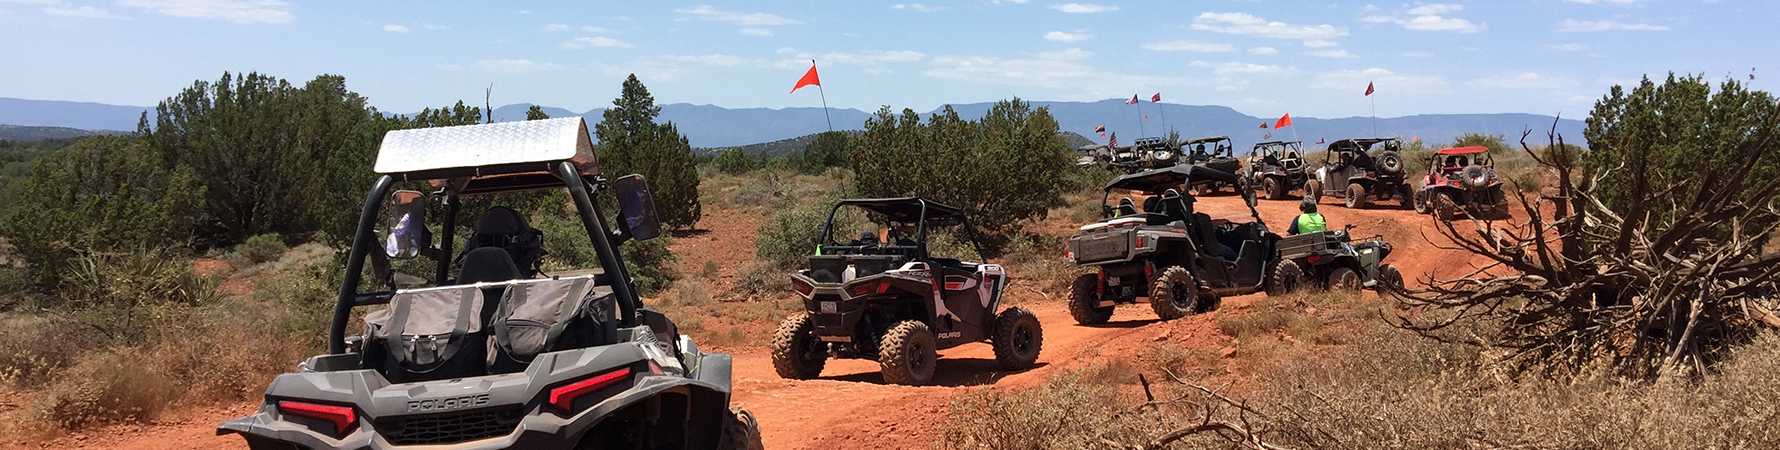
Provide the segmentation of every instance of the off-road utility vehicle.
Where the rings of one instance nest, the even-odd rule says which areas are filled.
[[[216,432],[242,434],[252,449],[618,449],[759,449],[758,430],[749,414],[731,406],[731,356],[703,352],[665,316],[643,306],[617,249],[627,241],[655,238],[660,232],[647,182],[636,174],[609,181],[602,177],[582,118],[560,119],[393,131],[385,135],[375,161],[376,178],[360,213],[328,334],[329,353],[310,358],[271,383],[256,414],[222,423]],[[459,212],[475,196],[542,189],[566,189],[603,269],[535,276],[543,235],[512,209],[495,207],[482,214],[464,251],[454,248]],[[393,271],[390,258],[430,259],[420,275]],[[389,305],[363,317],[364,335],[346,336],[357,307]],[[614,230],[597,198],[604,191],[614,192],[619,210]],[[446,230],[434,238],[426,220],[428,210],[443,212],[433,229]],[[386,202],[390,212],[383,240],[376,235]],[[394,190],[399,184],[431,191]]]
[[[1231,140],[1226,136],[1210,136],[1189,140],[1182,145],[1182,149],[1186,152],[1186,160],[1194,165],[1229,173],[1238,173],[1242,165],[1240,160],[1234,156],[1234,149]],[[1197,195],[1209,195],[1217,192],[1228,186],[1234,189],[1237,185],[1214,181],[1209,183],[1202,183],[1195,185]]]
[[[1250,186],[1258,188],[1268,200],[1283,200],[1293,190],[1306,186],[1309,179],[1302,151],[1302,144],[1298,141],[1269,141],[1255,144],[1251,152],[1248,163],[1241,172],[1244,180]]]
[[[1284,237],[1278,241],[1280,260],[1274,268],[1268,288],[1270,294],[1275,295],[1306,288],[1319,288],[1357,290],[1363,288],[1380,289],[1386,286],[1402,287],[1402,274],[1394,267],[1381,261],[1390,254],[1393,247],[1378,234],[1362,242],[1350,245],[1350,232],[1355,226],[1347,225],[1343,230],[1318,232]]]
[[[828,357],[872,359],[880,363],[885,382],[917,386],[931,381],[936,372],[937,350],[988,340],[998,361],[1009,370],[1026,370],[1036,363],[1042,344],[1042,330],[1035,315],[1016,306],[996,312],[1009,278],[1002,266],[930,256],[927,244],[928,231],[938,227],[969,228],[961,209],[918,198],[844,199],[835,205],[819,239],[819,254],[808,258],[810,268],[791,275],[792,288],[803,297],[806,311],[782,321],[771,345],[775,371],[784,378],[803,379],[819,377]],[[874,230],[844,244],[833,240],[836,217],[843,207],[859,208],[890,227],[881,243]]]
[[[1508,215],[1508,197],[1504,194],[1503,184],[1496,174],[1487,147],[1476,146],[1442,149],[1434,153],[1429,164],[1428,174],[1422,179],[1421,188],[1413,195],[1416,212],[1424,214],[1437,213],[1444,218],[1455,218],[1462,212],[1481,217],[1495,217]]]
[[[1096,272],[1082,275],[1073,281],[1069,311],[1079,324],[1090,325],[1108,322],[1116,305],[1147,301],[1160,319],[1168,320],[1215,309],[1221,297],[1262,291],[1276,253],[1277,236],[1269,231],[1254,209],[1254,193],[1245,186],[1240,189],[1253,221],[1216,220],[1194,208],[1194,197],[1188,191],[1194,184],[1220,182],[1238,186],[1240,181],[1234,174],[1196,166],[1182,165],[1118,177],[1104,187],[1103,202],[1104,221],[1080,227],[1081,233],[1069,239],[1065,259],[1078,266],[1096,268]],[[1146,195],[1139,213],[1127,194]],[[1119,192],[1118,206],[1112,206],[1115,191]]]
[[[1401,152],[1403,148],[1401,138],[1367,138],[1341,140],[1330,143],[1322,167],[1316,169],[1313,177],[1306,186],[1307,196],[1312,196],[1319,200],[1321,196],[1331,196],[1345,199],[1345,205],[1350,208],[1365,208],[1374,197],[1379,201],[1388,201],[1396,197],[1405,209],[1411,206],[1411,192],[1406,180]],[[1379,150],[1377,155],[1369,154],[1375,148]]]

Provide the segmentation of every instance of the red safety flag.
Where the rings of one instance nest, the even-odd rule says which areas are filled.
[[[1292,122],[1288,112],[1280,118],[1273,127],[1276,129],[1292,126]]]
[[[1138,95],[1134,94],[1134,96],[1129,100],[1125,102],[1128,105],[1134,105],[1138,103],[1139,99]]]
[[[814,85],[820,86],[820,82],[818,77],[818,73],[815,64],[798,80],[791,92],[793,93],[797,90],[807,86]]]
[[[1144,114],[1143,117],[1144,120],[1148,120],[1149,118],[1147,114]]]
[[[1159,92],[1151,96],[1150,102],[1154,103],[1158,103],[1161,101],[1161,97]]]
[[[1322,144],[1326,143],[1326,140],[1323,138],[1319,138],[1319,142],[1318,140],[1317,144]]]
[[[1373,94],[1374,92],[1374,87],[1373,83],[1369,81],[1368,86],[1365,92],[1365,96],[1369,96]]]
[[[1100,133],[1100,137],[1104,138],[1107,137],[1106,133],[1102,132]]]
[[[1095,128],[1095,132],[1100,133],[1104,133],[1105,131],[1105,127],[1104,125],[1100,125]]]

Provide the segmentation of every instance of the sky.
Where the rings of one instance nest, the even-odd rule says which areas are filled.
[[[665,1],[536,1],[0,0],[0,97],[151,106],[199,80],[217,80],[224,71],[265,73],[300,83],[321,74],[343,74],[349,87],[383,111],[406,112],[463,101],[479,105],[492,83],[492,104],[533,103],[581,111],[610,105],[626,75],[637,75],[660,103],[711,104],[731,108],[821,107],[875,110],[881,106],[927,111],[949,103],[991,102],[1012,97],[1045,101],[1089,101],[1159,94],[1169,103],[1228,106],[1255,116],[1353,117],[1421,114],[1522,112],[1580,117],[1613,86],[1673,72],[1743,80],[1764,91],[1780,73],[1780,52],[1772,51],[1780,2],[1748,0],[1510,0],[1431,3],[1249,0],[1169,1],[925,0],[921,3],[840,1],[679,2]],[[788,92],[813,61],[818,64],[823,88]],[[1377,86],[1372,98],[1363,95],[1368,82]]]

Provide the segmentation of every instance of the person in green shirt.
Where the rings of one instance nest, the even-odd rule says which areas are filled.
[[[1294,235],[1321,232],[1326,230],[1326,222],[1324,217],[1317,212],[1317,203],[1307,198],[1300,206],[1302,214],[1296,217],[1288,229],[1288,235]]]

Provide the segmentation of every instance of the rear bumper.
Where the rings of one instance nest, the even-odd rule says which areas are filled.
[[[641,361],[636,355],[609,355],[611,347],[582,349],[540,355],[526,373],[434,382],[378,386],[381,376],[370,370],[318,373],[282,374],[268,391],[266,401],[255,414],[219,424],[217,434],[242,434],[251,442],[264,441],[310,449],[388,449],[421,448],[442,450],[527,448],[548,449],[573,449],[587,432],[621,411],[631,411],[631,406],[646,406],[651,410],[687,411],[687,422],[708,425],[702,429],[687,427],[689,448],[713,448],[729,401],[730,356],[725,354],[702,354],[693,377],[644,374],[636,377],[633,385],[567,417],[546,405],[547,388]],[[473,414],[499,410],[523,412],[510,432],[486,438],[442,444],[396,445],[380,428],[386,420]],[[338,438],[316,431],[305,424],[283,419],[275,404],[284,399],[350,404],[359,415],[354,430]],[[414,398],[452,389],[463,392],[448,395],[489,395],[487,406],[436,413],[387,413],[392,403],[406,405],[409,400],[391,398],[402,394]],[[340,401],[346,397],[356,397],[362,401]]]

